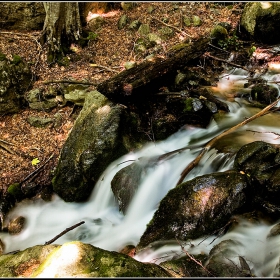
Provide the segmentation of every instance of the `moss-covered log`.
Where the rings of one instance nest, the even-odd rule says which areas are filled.
[[[166,55],[166,58],[154,58],[151,60],[146,60],[142,63],[130,69],[126,70],[107,80],[101,83],[97,86],[97,90],[111,100],[118,102],[122,102],[129,97],[141,97],[141,93],[143,93],[143,86],[150,86],[152,82],[160,81],[164,81],[166,76],[171,73],[176,73],[176,71],[185,67],[188,62],[200,57],[206,50],[210,39],[208,38],[201,38],[189,44],[184,43],[176,45],[169,50]],[[159,85],[161,83],[155,83]]]

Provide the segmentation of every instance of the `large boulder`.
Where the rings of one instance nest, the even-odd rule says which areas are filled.
[[[277,217],[280,213],[280,204],[279,200],[280,190],[280,150],[277,144],[275,145],[261,141],[256,141],[240,147],[242,148],[237,153],[235,158],[234,167],[239,171],[245,173],[253,186],[251,195],[254,200],[255,205],[262,211],[269,213],[271,217],[273,216]]]
[[[19,56],[15,55],[12,60],[8,60],[4,54],[0,54],[0,114],[14,113],[18,112],[21,106],[24,101],[24,94],[27,89],[32,85],[32,73],[28,64],[23,61]]]
[[[43,2],[0,2],[0,8],[1,28],[12,30],[24,30],[22,31],[31,30],[42,30],[46,14],[44,9]]]
[[[250,2],[245,5],[240,21],[241,33],[246,32],[249,37],[254,40],[264,43],[271,44],[278,44],[280,41],[280,2]]]
[[[43,278],[80,277],[84,278],[101,277],[170,277],[170,274],[160,267],[155,264],[149,263],[142,263],[124,254],[115,252],[107,251],[78,241],[74,241],[58,245],[40,245],[34,246],[13,254],[7,254],[0,256],[0,277],[34,277]]]
[[[158,209],[155,213],[153,218],[148,225],[135,250],[140,250],[155,241],[170,240],[176,238],[180,240],[196,239],[204,235],[211,234],[216,230],[224,226],[232,215],[238,214],[245,210],[247,206],[247,196],[248,186],[246,176],[233,170],[225,172],[219,172],[197,177],[181,184],[169,191],[167,195],[161,201]]]
[[[52,181],[54,190],[61,198],[68,202],[87,200],[95,184],[103,172],[111,162],[128,152],[123,145],[121,131],[121,117],[124,107],[120,105],[112,103],[107,98],[97,91],[87,92],[85,100],[84,106],[77,119],[62,149],[57,167],[55,172],[55,176]]]

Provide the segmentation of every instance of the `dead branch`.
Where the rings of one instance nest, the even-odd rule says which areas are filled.
[[[68,228],[67,228],[59,234],[50,240],[44,243],[46,244],[43,245],[48,245],[52,243],[59,238],[71,230],[72,230],[77,227],[85,223],[83,220],[82,222],[80,222]]]
[[[98,84],[94,83],[81,81],[77,81],[63,80],[51,80],[49,81],[44,81],[43,84],[59,83],[63,83],[76,84],[93,85],[95,86]]]
[[[248,69],[245,67],[241,65],[236,64],[232,62],[230,62],[226,60],[213,56],[208,53],[205,53],[204,56],[214,59],[218,61],[224,62],[228,64],[237,68],[240,68],[245,70],[246,71],[250,72],[249,69]]]
[[[190,163],[188,165],[183,171],[179,180],[177,183],[177,185],[181,184],[187,175],[193,168],[197,166],[200,160],[206,152],[210,150],[214,143],[223,137],[231,133],[242,126],[268,113],[270,113],[269,110],[275,106],[280,100],[280,98],[277,99],[277,100],[272,103],[256,114],[246,119],[242,122],[234,126],[223,132],[209,141],[206,145],[201,151],[199,155]]]
[[[182,34],[187,36],[191,38],[193,38],[193,37],[185,32],[186,31],[181,30],[178,28],[174,26],[167,24],[164,22],[156,18],[152,17],[152,19],[153,19],[168,27],[175,29],[177,32],[182,33]]]
[[[176,237],[176,240],[180,246],[183,252],[193,261],[197,264],[202,267],[203,271],[204,270],[211,275],[215,277],[216,276],[212,274],[207,268],[202,265],[201,261],[196,260],[194,257],[187,252],[177,239]]]
[[[34,171],[31,173],[21,181],[21,184],[24,182],[32,176],[34,175],[33,179],[35,176],[36,175],[37,175],[40,170],[45,166],[47,162],[51,160],[54,155],[53,153],[43,164]]]

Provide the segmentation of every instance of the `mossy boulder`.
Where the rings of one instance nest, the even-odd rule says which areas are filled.
[[[83,108],[76,120],[72,129],[62,149],[54,177],[52,181],[54,190],[60,197],[66,201],[82,201],[87,199],[100,176],[110,163],[118,158],[127,152],[122,142],[121,127],[121,117],[124,107],[110,101],[103,95],[97,91],[87,92]]]
[[[280,41],[280,2],[251,2],[246,4],[243,10],[240,22],[240,28],[241,34],[246,33],[248,37],[255,40],[263,43],[272,44],[278,44]]]
[[[42,2],[0,2],[0,8],[1,28],[9,30],[24,30],[22,31],[31,30],[42,30],[46,14],[44,7]]]
[[[78,241],[74,241],[58,245],[38,245],[24,250],[14,254],[8,254],[0,256],[0,277],[34,277],[38,278],[85,277],[91,278],[94,277],[168,277],[171,275],[160,267],[155,264],[149,263],[141,263],[126,255],[120,253],[108,251]]]
[[[153,242],[157,241],[177,239],[182,240],[195,239],[207,234],[211,234],[216,230],[224,226],[232,215],[241,213],[246,205],[246,194],[248,187],[246,176],[232,170],[225,172],[219,172],[197,177],[189,181],[183,183],[168,192],[166,196],[161,201],[158,209],[149,223],[136,248],[137,251],[147,246]]]
[[[254,202],[260,210],[275,216],[280,215],[280,205],[279,201],[280,189],[280,151],[278,146],[261,141],[256,141],[240,147],[242,148],[237,152],[234,163],[234,167],[239,171],[244,172],[250,180],[254,188],[252,194],[252,199],[255,195]]]
[[[28,88],[32,86],[32,75],[31,70],[28,65],[28,64],[23,61],[20,57],[16,56],[14,60],[11,61],[7,59],[0,60],[0,114],[14,113],[18,112],[21,107],[24,103],[24,94]]]

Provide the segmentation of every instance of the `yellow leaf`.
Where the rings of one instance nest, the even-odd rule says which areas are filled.
[[[37,158],[34,158],[31,163],[33,164],[31,165],[36,165],[41,161]]]

